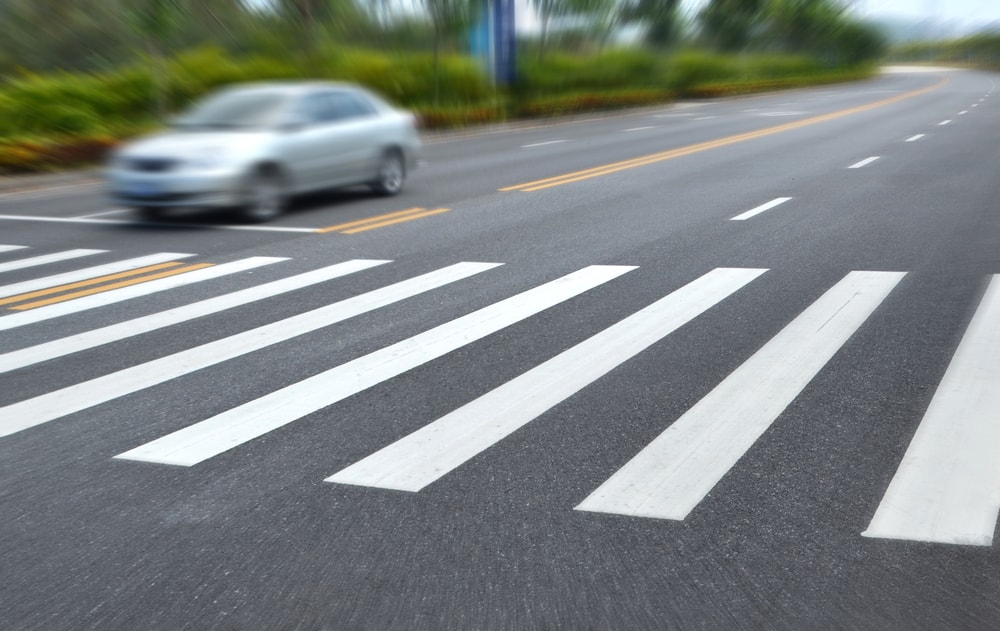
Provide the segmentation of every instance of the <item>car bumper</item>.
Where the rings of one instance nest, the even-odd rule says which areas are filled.
[[[152,173],[110,169],[105,172],[107,191],[113,203],[128,207],[170,208],[191,207],[204,208],[237,206],[242,202],[243,174],[238,171],[228,171]]]

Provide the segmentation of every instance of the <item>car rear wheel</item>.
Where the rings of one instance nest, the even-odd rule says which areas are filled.
[[[242,217],[248,221],[256,223],[268,221],[277,217],[285,211],[287,204],[287,195],[284,182],[277,170],[269,168],[262,168],[249,177],[245,188],[244,201],[241,211]]]
[[[398,150],[391,150],[384,154],[380,163],[377,178],[371,185],[374,191],[380,195],[391,196],[398,194],[402,189],[405,178],[405,167],[402,155]]]
[[[162,219],[166,213],[166,209],[159,207],[135,207],[134,210],[141,219],[148,221],[156,221]]]

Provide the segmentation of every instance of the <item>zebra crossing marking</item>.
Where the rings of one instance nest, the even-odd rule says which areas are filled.
[[[935,543],[992,546],[1000,508],[1000,340],[1000,275],[995,275],[961,340],[922,420],[867,530],[862,533],[865,537],[909,540]]]
[[[283,257],[252,257],[189,272],[185,274],[156,280],[85,297],[69,302],[65,302],[0,317],[0,331],[27,325],[147,295],[228,275],[287,260]]]
[[[0,287],[0,298],[4,298],[71,283],[108,275],[193,256],[193,254],[164,252],[81,269],[42,278],[33,279]]]
[[[386,260],[355,259],[197,302],[33,346],[0,355],[0,373],[3,373],[156,330],[162,328],[320,283],[391,262]]]
[[[364,390],[512,325],[635,269],[631,266],[591,266],[506,299],[286,387],[119,455],[115,458],[185,466],[191,466],[236,447]]]
[[[0,438],[106,402],[298,336],[496,267],[497,263],[460,263],[253,329],[84,382],[47,393],[0,409]]]
[[[64,261],[73,259],[107,252],[106,250],[88,249],[76,249],[71,250],[11,261],[4,263],[0,263],[0,273],[33,267],[46,264]]]
[[[808,308],[578,505],[576,510],[665,519],[683,520],[740,459],[840,348],[867,319],[905,274],[894,272],[851,272]]]
[[[416,492],[452,471],[610,371],[690,321],[764,273],[764,269],[716,269],[599,333],[466,405],[335,474],[324,481]]]

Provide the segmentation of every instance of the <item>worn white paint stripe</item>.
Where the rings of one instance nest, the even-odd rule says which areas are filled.
[[[904,273],[882,272],[852,272],[821,297],[581,503],[576,508],[580,510],[676,520],[683,520],[738,461],[870,315],[902,278]]]
[[[864,167],[878,160],[879,158],[878,156],[874,156],[865,159],[850,166],[849,169],[859,169]]]
[[[287,260],[283,257],[251,257],[229,263],[217,265],[147,282],[54,304],[0,317],[0,330],[7,330],[108,305],[143,296],[217,278],[271,264]]]
[[[110,263],[50,276],[7,285],[0,287],[0,298],[7,297],[38,290],[89,279],[124,271],[136,269],[160,263],[194,256],[193,254],[165,252]]]
[[[996,274],[969,325],[901,462],[864,536],[938,543],[992,546],[1000,505],[1000,326],[1000,276]]]
[[[186,466],[191,466],[286,425],[296,420],[478,340],[624,274],[635,268],[623,266],[592,266],[484,308],[415,336],[356,359],[119,455],[118,458]]]
[[[14,245],[0,245],[0,252],[4,252],[17,250],[26,248],[28,246]]]
[[[290,339],[487,270],[499,265],[491,263],[461,263],[348,299],[206,344],[27,400],[0,409],[0,437],[8,435],[129,394]]]
[[[742,221],[750,218],[774,208],[789,201],[794,198],[788,197],[780,197],[759,206],[734,217],[731,218],[731,221]]]
[[[120,220],[89,218],[75,218],[11,215],[4,214],[0,216],[0,220],[35,222],[62,223],[118,225],[168,225],[172,227],[193,227],[205,230],[260,231],[271,232],[315,233],[317,228],[274,226],[236,225],[186,224],[172,222],[168,224],[130,220]]]
[[[69,260],[73,259],[107,252],[106,250],[84,249],[75,249],[66,251],[17,260],[4,263],[0,263],[0,272],[4,272]]]
[[[628,132],[633,132],[647,130],[655,128],[655,126],[642,126],[640,127],[630,128],[623,131]]]
[[[416,492],[447,474],[629,359],[679,328],[765,272],[761,269],[716,269],[627,318],[470,403],[331,476],[325,481]]]
[[[562,143],[567,142],[567,140],[562,139],[557,139],[559,140],[554,140],[535,143],[523,145],[520,147],[525,148],[530,148]]]
[[[964,110],[959,112],[959,115],[966,115],[968,112],[968,110]]]
[[[945,120],[940,123],[939,122],[939,126],[944,126],[949,124],[953,121],[950,119],[946,120]]]
[[[179,307],[93,330],[0,355],[0,373],[7,372],[148,332],[309,286],[390,262],[382,260],[352,260]]]
[[[925,137],[925,134],[918,134],[908,138],[906,142],[915,142]]]

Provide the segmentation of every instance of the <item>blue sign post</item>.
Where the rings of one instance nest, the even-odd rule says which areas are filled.
[[[471,34],[472,53],[483,58],[495,83],[499,85],[510,85],[516,80],[515,37],[515,0],[481,0],[482,4],[481,20]]]

